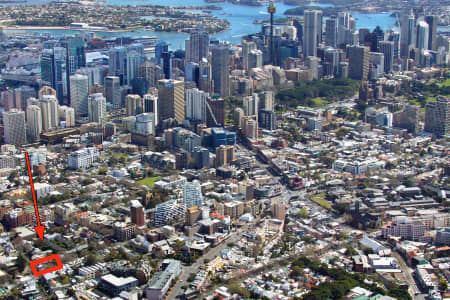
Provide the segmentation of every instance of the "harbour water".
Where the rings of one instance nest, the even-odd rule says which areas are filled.
[[[214,15],[221,19],[226,18],[230,23],[230,29],[226,31],[213,35],[212,38],[222,40],[226,40],[232,43],[239,43],[244,35],[257,32],[261,30],[261,24],[252,24],[256,20],[261,21],[268,20],[269,16],[265,7],[244,6],[227,3],[217,3],[223,10],[211,11]],[[155,36],[169,43],[172,49],[177,49],[184,48],[184,42],[187,38],[188,34],[180,33],[156,32],[141,30],[137,30],[132,32],[96,32],[95,34],[101,37],[110,37],[121,36],[125,37],[144,36]],[[378,25],[384,30],[388,29],[395,24],[395,18],[390,17],[389,13],[368,14],[354,13],[352,14],[357,20],[357,28],[367,28],[372,30]],[[204,0],[109,0],[107,5],[145,5],[151,4],[169,6],[194,5],[208,5]],[[52,30],[46,29],[40,30],[26,30],[26,32],[48,33],[54,36],[71,35],[79,33],[77,30],[70,30],[56,29]],[[296,6],[287,5],[281,2],[276,2],[277,9],[276,18],[282,18],[286,10]],[[27,4],[44,4],[48,0],[28,0]],[[6,31],[7,34],[14,34],[23,33],[25,30],[16,30],[11,29]],[[330,5],[325,4],[318,4],[325,7]]]

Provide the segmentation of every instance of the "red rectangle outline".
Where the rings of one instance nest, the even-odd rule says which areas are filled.
[[[34,260],[29,263],[31,269],[33,273],[36,277],[59,270],[63,268],[63,265],[60,258],[58,254],[54,254],[49,256]],[[42,270],[38,271],[36,267],[36,266],[40,264],[51,260],[55,260],[57,264],[58,265]]]

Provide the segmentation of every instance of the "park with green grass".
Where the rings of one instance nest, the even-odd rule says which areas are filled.
[[[147,177],[137,181],[140,184],[142,184],[147,186],[151,188],[153,188],[156,181],[160,179],[162,177],[160,176],[156,176],[152,177]]]

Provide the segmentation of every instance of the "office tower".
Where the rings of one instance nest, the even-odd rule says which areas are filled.
[[[438,97],[436,101],[428,102],[426,106],[425,125],[424,131],[432,133],[439,138],[446,136],[450,134],[450,97]]]
[[[133,80],[138,77],[138,73],[139,69],[140,66],[143,61],[143,57],[136,51],[130,51],[127,53],[126,66],[127,71],[126,74],[126,84],[128,85],[132,85]]]
[[[328,46],[335,48],[337,47],[337,40],[338,34],[337,27],[338,29],[337,23],[337,19],[332,17],[332,18],[327,19],[325,25],[325,45]]]
[[[384,57],[383,53],[373,52],[369,52],[369,62],[370,66],[369,67],[370,79],[377,79],[383,76],[384,72]]]
[[[59,109],[59,117],[61,121],[64,121],[65,125],[66,128],[75,126],[75,112],[74,108],[66,106],[60,106]]]
[[[417,30],[416,47],[421,50],[428,50],[429,32],[429,25],[424,21],[420,21],[417,26]]]
[[[116,76],[120,78],[120,83],[122,84],[126,84],[126,77],[127,65],[126,61],[127,57],[127,50],[126,48],[122,46],[118,46],[111,49],[110,48],[109,55],[109,75]]]
[[[420,107],[418,106],[407,104],[402,111],[398,111],[393,114],[393,126],[396,127],[406,129],[411,133],[417,134],[420,130],[420,126],[419,122],[420,118]]]
[[[39,103],[42,115],[42,127],[43,131],[48,131],[57,128],[59,125],[59,119],[58,102],[55,96],[51,95],[46,95],[41,98]]]
[[[394,46],[394,53],[393,55],[394,59],[398,59],[400,56],[400,33],[398,32],[392,32],[389,37],[388,40],[393,42]]]
[[[51,87],[55,89],[57,98],[60,104],[64,103],[63,102],[64,96],[63,67],[65,64],[65,49],[61,47],[57,47],[50,49],[43,49],[40,60],[41,72],[41,77],[42,85]]]
[[[318,77],[322,75],[319,73],[319,69],[321,65],[320,63],[321,61],[320,57],[310,56],[306,58],[306,64],[312,72],[312,77],[315,81],[316,80],[320,78]]]
[[[139,76],[143,78],[147,81],[150,88],[157,87],[157,84],[158,80],[163,79],[164,76],[162,67],[154,63],[149,61],[144,61],[139,68]]]
[[[350,25],[350,13],[346,12],[340,12],[338,13],[337,24],[337,46],[339,46],[347,44],[347,38],[348,32],[352,31],[351,30]]]
[[[193,150],[192,155],[194,160],[195,168],[198,169],[209,168],[210,166],[210,154],[208,148],[196,147]]]
[[[164,77],[166,79],[172,79],[173,75],[172,73],[173,71],[173,59],[174,55],[173,52],[169,51],[167,52],[163,52],[161,58],[162,56],[162,61]]]
[[[332,48],[326,47],[324,53],[324,62],[325,60],[324,69],[324,75],[333,76],[337,75],[338,74],[338,70],[340,59],[340,54],[339,50]]]
[[[409,56],[409,51],[410,47],[415,45],[415,34],[416,30],[415,25],[415,18],[413,14],[409,14],[411,15],[403,15],[400,20],[400,27],[401,31],[400,36],[400,57],[404,58],[408,58]]]
[[[180,124],[185,118],[185,111],[184,86],[184,82],[175,80],[162,79],[158,81],[158,111],[159,115],[158,120],[161,121],[170,118],[175,118]]]
[[[428,49],[431,50],[437,50],[437,27],[439,23],[439,16],[435,15],[428,15],[426,16],[425,17],[425,21],[428,25],[429,26],[428,39]]]
[[[157,64],[161,64],[162,62],[162,53],[167,52],[169,51],[168,44],[164,41],[159,41],[155,46],[155,59]]]
[[[274,15],[276,12],[276,8],[275,4],[273,0],[269,1],[268,12],[270,15],[270,39],[269,50],[270,56],[269,54],[270,60],[270,64],[273,64],[274,60]]]
[[[147,113],[153,113],[154,115],[154,126],[156,127],[158,124],[158,97],[157,95],[147,94],[143,96],[144,108],[144,112]]]
[[[259,104],[259,98],[258,94],[254,93],[250,96],[247,96],[243,98],[243,106],[244,112],[246,116],[251,116],[256,115],[258,114]]]
[[[4,135],[4,141],[6,144],[17,145],[21,145],[26,144],[26,131],[25,116],[25,112],[17,109],[12,109],[9,111],[3,113]]]
[[[88,100],[88,114],[89,122],[95,122],[100,124],[103,125],[106,123],[106,98],[100,93],[97,93],[89,95]]]
[[[303,47],[303,54],[305,58],[309,56],[317,56],[317,47],[321,39],[322,30],[321,25],[322,27],[322,12],[317,10],[304,10],[304,24]]]
[[[185,64],[185,81],[188,82],[195,82],[196,85],[198,85],[199,73],[199,64],[195,62],[189,62]]]
[[[210,93],[213,92],[212,75],[212,70],[211,65],[205,58],[200,62],[199,67],[199,73],[198,86],[200,90]]]
[[[206,92],[193,88],[195,89],[187,89],[185,92],[186,119],[193,120],[199,120],[203,123],[207,124],[207,100],[210,95]]]
[[[351,46],[347,48],[348,52],[349,62],[348,74],[349,78],[359,80],[367,80],[368,76],[369,64],[369,48],[362,46]]]
[[[237,107],[233,112],[233,117],[234,125],[238,128],[242,128],[242,121],[245,114],[243,109],[239,107]]]
[[[138,133],[137,134],[146,136],[155,134],[155,117],[154,113],[141,113],[136,116],[134,131],[134,133]]]
[[[380,41],[379,44],[380,52],[383,53],[384,57],[384,72],[386,73],[390,73],[393,71],[394,51],[394,42],[392,41]]]
[[[66,40],[63,44],[66,48],[66,56],[65,54],[66,62],[66,77],[67,83],[68,99],[72,100],[71,95],[70,80],[70,76],[74,75],[77,70],[82,67],[86,66],[85,44],[83,39],[79,37],[71,37]]]
[[[261,68],[263,65],[263,54],[261,50],[251,50],[248,55],[248,69],[257,68]]]
[[[214,93],[218,94],[223,97],[231,95],[230,94],[229,64],[230,59],[229,56],[229,46],[225,44],[220,44],[212,47],[212,78],[214,86]]]
[[[187,207],[185,208],[190,208],[195,206],[200,207],[203,205],[203,199],[200,182],[197,180],[195,180],[191,182],[186,182],[183,188],[183,204]]]
[[[42,121],[41,110],[39,106],[35,105],[29,105],[27,108],[26,114],[27,124],[28,135],[30,142],[35,142],[39,140],[40,133],[42,132]]]
[[[75,115],[77,119],[88,115],[88,97],[89,93],[88,76],[79,74],[74,75],[70,76],[70,106],[74,108],[75,111]]]
[[[126,111],[128,116],[134,116],[136,115],[144,112],[144,103],[142,98],[138,95],[132,94],[130,94],[125,97],[125,101]]]
[[[229,165],[230,163],[234,161],[235,157],[234,150],[234,146],[232,145],[220,145],[220,146],[216,148],[216,167],[225,166]]]
[[[257,50],[256,42],[244,40],[242,42],[242,50],[243,66],[244,70],[248,70],[249,69],[248,64],[249,53],[253,50]]]
[[[225,102],[223,98],[211,97],[210,96],[207,100],[207,123],[206,123],[208,127],[212,127],[223,126],[225,125]]]
[[[145,222],[144,209],[141,203],[137,200],[131,200],[130,203],[130,207],[131,221],[134,225],[135,223],[137,227],[140,227],[145,225]]]
[[[113,104],[114,109],[118,109],[122,107],[122,100],[120,88],[120,78],[116,76],[109,76],[105,77],[105,83],[104,87],[106,100],[109,103]]]
[[[190,62],[194,62],[198,63],[203,58],[207,58],[209,55],[209,45],[210,43],[209,34],[206,30],[198,29],[191,32],[189,40],[185,40],[185,45],[186,55],[185,59],[186,63]]]

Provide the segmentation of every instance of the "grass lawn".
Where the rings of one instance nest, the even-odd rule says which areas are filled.
[[[450,79],[446,79],[446,80],[440,83],[439,82],[439,87],[445,87],[443,86],[447,87],[450,86]]]
[[[312,100],[314,104],[313,103],[313,107],[319,107],[327,105],[329,103],[322,97],[315,97],[317,98],[313,98]]]
[[[331,205],[326,199],[325,201],[325,195],[324,193],[320,193],[320,194],[315,195],[311,197],[311,200],[318,204],[324,208],[328,210],[332,210]]]
[[[151,188],[154,186],[155,182],[161,178],[161,176],[156,176],[154,177],[147,177],[138,181],[137,182],[141,184],[145,185]]]

